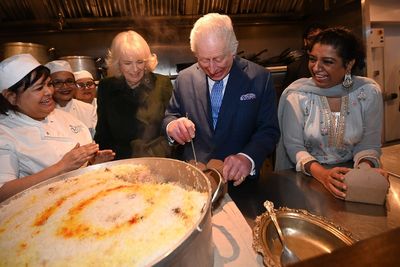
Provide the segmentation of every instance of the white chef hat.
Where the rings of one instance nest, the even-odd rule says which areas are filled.
[[[31,54],[18,54],[13,56],[9,57],[1,62],[0,63],[0,92],[9,88],[18,82],[30,72],[37,67],[41,65]]]
[[[56,60],[49,62],[45,65],[48,69],[49,68],[51,74],[62,71],[65,71],[73,73],[72,69],[68,61],[62,60]]]
[[[89,78],[93,80],[94,80],[93,76],[92,75],[89,71],[83,70],[79,71],[73,73],[75,78],[75,80],[77,80],[85,78]]]

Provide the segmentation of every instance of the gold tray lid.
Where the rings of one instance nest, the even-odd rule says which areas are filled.
[[[288,246],[300,259],[300,261],[321,255],[326,253],[330,253],[336,249],[354,244],[357,240],[349,231],[323,217],[312,214],[305,210],[297,209],[290,209],[286,207],[281,207],[275,211],[277,219],[280,225]],[[282,251],[282,247],[276,229],[273,224],[268,212],[266,212],[256,218],[253,230],[253,249],[258,253],[262,254],[264,263],[268,267],[280,267],[280,256]]]

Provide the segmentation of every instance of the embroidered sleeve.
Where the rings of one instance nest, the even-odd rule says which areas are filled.
[[[368,149],[370,150],[364,150],[357,153],[354,157],[354,168],[356,168],[359,164],[362,159],[366,159],[373,163],[375,168],[380,168],[381,166],[380,160],[379,158],[379,154],[376,150],[372,149]]]
[[[298,153],[297,152],[296,159],[297,157],[296,171],[300,171],[305,174],[309,176],[312,176],[305,170],[304,166],[308,163],[312,161],[316,161],[318,160],[307,152],[303,151]]]
[[[360,90],[358,94],[358,99],[361,106],[361,113],[363,128],[363,133],[361,141],[355,145],[353,153],[354,161],[356,164],[363,158],[367,158],[374,162],[375,166],[380,166],[379,159],[381,152],[382,120],[383,122],[383,106],[382,97],[378,89],[370,86]]]

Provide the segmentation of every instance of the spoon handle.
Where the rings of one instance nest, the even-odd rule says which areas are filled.
[[[274,204],[268,200],[264,202],[264,206],[267,210],[273,223],[274,224],[276,229],[278,233],[279,238],[283,246],[285,243],[284,239],[283,234],[277,220],[276,215],[274,209]]]
[[[190,140],[190,141],[193,155],[195,164],[197,166],[198,163],[196,154],[194,146],[193,139]],[[188,113],[186,113],[186,118],[189,119]]]

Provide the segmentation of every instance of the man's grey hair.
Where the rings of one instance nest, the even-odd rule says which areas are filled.
[[[200,40],[207,36],[212,35],[217,38],[226,43],[226,47],[230,53],[236,54],[237,50],[238,44],[233,27],[232,22],[229,16],[216,13],[209,13],[200,18],[196,21],[190,34],[190,44],[192,52],[196,54],[197,50],[197,46]]]

